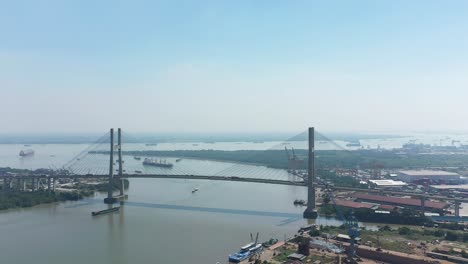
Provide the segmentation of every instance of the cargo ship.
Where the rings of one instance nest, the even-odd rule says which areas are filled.
[[[143,165],[154,166],[158,167],[171,168],[173,167],[173,164],[160,159],[161,160],[154,159],[154,160],[149,158],[145,158],[144,162],[143,160]]]
[[[19,156],[23,157],[27,156],[31,156],[34,155],[34,150],[30,149],[25,149],[27,150],[21,150],[19,154]]]
[[[361,145],[359,141],[354,141],[356,142],[350,142],[347,144],[345,145],[348,147],[360,147]]]
[[[120,209],[120,205],[119,207],[115,207],[108,209],[103,210],[90,213],[93,215],[91,216],[95,216],[109,213],[119,211]]]
[[[249,258],[253,256],[261,251],[263,247],[261,243],[257,243],[258,239],[258,232],[257,235],[255,242],[250,243],[242,247],[241,247],[240,251],[231,255],[229,255],[229,262],[234,263],[238,263]]]

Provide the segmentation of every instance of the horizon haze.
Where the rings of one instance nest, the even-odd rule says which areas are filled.
[[[467,1],[253,1],[89,1],[52,1],[4,1],[0,10],[0,83],[2,98],[0,107],[3,123],[0,134],[17,133],[106,133],[110,127],[121,127],[127,131],[151,132],[228,133],[301,132],[313,125],[320,131],[361,132],[409,132],[468,131],[466,100],[468,96],[468,50]]]

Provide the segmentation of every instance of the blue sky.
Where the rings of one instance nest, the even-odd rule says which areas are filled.
[[[303,131],[311,124],[323,131],[468,131],[468,108],[464,105],[468,96],[468,16],[468,2],[464,1],[157,1],[20,1],[0,1],[0,83],[2,98],[0,109],[4,122],[0,132],[99,132],[118,126],[133,131],[202,131]]]

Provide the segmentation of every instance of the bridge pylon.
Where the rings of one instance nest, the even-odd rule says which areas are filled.
[[[124,198],[124,182],[123,178],[122,157],[121,147],[122,143],[121,136],[121,128],[118,128],[118,139],[117,137],[118,144],[114,146],[114,130],[112,127],[110,130],[110,160],[109,167],[108,188],[108,192],[107,197],[103,200],[107,204],[111,204],[117,202],[118,198]],[[113,196],[114,178],[114,149],[117,148],[118,152],[118,168],[119,190],[119,196]]]
[[[309,145],[308,152],[308,178],[307,187],[308,191],[307,192],[308,196],[307,207],[302,216],[307,219],[316,219],[318,215],[316,208],[315,185],[315,168],[314,139],[315,141],[314,127],[309,127],[308,132],[308,141]]]

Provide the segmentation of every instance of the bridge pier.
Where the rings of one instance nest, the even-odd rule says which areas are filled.
[[[17,177],[16,180],[16,186],[15,187],[17,191],[21,191],[21,178]]]
[[[425,202],[426,198],[425,196],[421,196],[420,198],[421,202],[421,214],[423,214],[424,216],[425,210]]]
[[[49,176],[47,179],[47,189],[48,193],[51,193],[51,179]]]
[[[307,184],[308,192],[308,198],[307,207],[303,214],[303,217],[309,219],[313,219],[317,218],[318,214],[316,209],[315,184],[315,178],[314,155],[314,127],[310,127],[308,131],[309,148],[308,155],[308,180]]]
[[[33,193],[36,189],[36,178],[35,177],[31,177],[31,187]]]
[[[460,204],[462,204],[458,201],[455,201],[454,206],[455,204],[455,215],[456,217],[460,217],[460,211],[459,213],[460,208]]]

